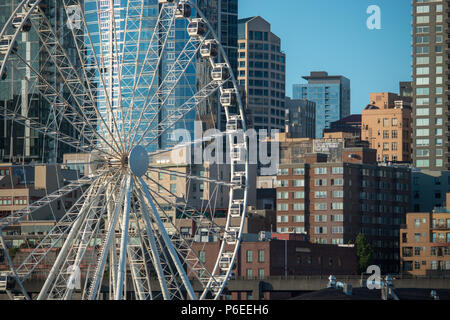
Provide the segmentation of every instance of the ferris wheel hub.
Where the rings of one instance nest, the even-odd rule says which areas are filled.
[[[138,145],[134,147],[133,148],[130,153],[128,159],[129,167],[133,174],[138,177],[141,177],[146,174],[149,164],[149,157],[147,152],[145,148],[139,145]]]

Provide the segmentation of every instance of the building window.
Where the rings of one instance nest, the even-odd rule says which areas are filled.
[[[265,257],[264,255],[265,251],[263,250],[259,250],[258,253],[258,262],[262,263],[265,262]]]
[[[253,251],[251,250],[247,250],[247,263],[252,263],[253,261]]]

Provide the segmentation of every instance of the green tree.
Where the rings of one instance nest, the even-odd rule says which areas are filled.
[[[361,273],[366,272],[367,268],[371,265],[372,265],[372,259],[373,251],[370,245],[364,235],[360,233],[357,237],[356,240],[357,256],[359,273]]]

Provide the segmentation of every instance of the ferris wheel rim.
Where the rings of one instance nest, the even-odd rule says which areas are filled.
[[[226,80],[231,82],[235,91],[235,92],[239,109],[238,111],[241,118],[241,122],[243,130],[246,130],[245,114],[238,88],[236,80],[234,76],[232,68],[224,49],[217,37],[212,27],[201,11],[193,1],[188,0],[186,1],[175,1],[175,4],[184,3],[190,4],[196,11],[202,20],[207,26],[222,55],[222,57],[225,61],[224,63],[229,70],[231,76]],[[221,295],[227,281],[231,274],[231,267],[227,272],[224,278],[223,277],[219,279],[219,276],[215,276],[219,268],[219,261],[224,253],[226,243],[223,239],[214,269],[211,273],[211,277],[206,286],[201,294],[200,298],[205,298],[206,294],[211,291],[212,286],[215,285],[217,290],[217,284],[221,284],[216,292],[214,298],[218,299]],[[244,194],[242,216],[239,228],[239,233],[234,248],[232,262],[229,264],[233,265],[236,259],[242,236],[243,227],[246,215],[248,196],[248,179],[246,179],[246,183],[244,187]],[[230,211],[233,201],[233,195],[231,190],[230,192],[226,226],[223,228],[227,231],[231,225],[231,218]],[[18,11],[22,7],[28,2],[24,0],[16,9],[8,21],[9,21],[0,34],[2,37],[6,31],[7,25],[11,23],[13,17]],[[246,152],[245,167],[245,174],[247,178],[249,175],[249,157],[248,152]],[[4,58],[0,71],[3,72],[3,68],[6,68],[6,62],[11,54],[11,46]],[[39,5],[39,1],[36,1],[26,17],[28,17],[35,8]],[[225,114],[228,122],[230,118],[228,110],[225,107]],[[20,32],[20,28],[17,28],[14,38],[14,42]],[[245,138],[243,143],[246,150],[248,150],[248,142]],[[64,0],[64,6],[67,10],[67,2]],[[22,22],[22,26],[25,22],[25,18]],[[222,89],[223,83],[218,89]],[[131,148],[134,142],[131,142]],[[162,4],[163,8],[166,4]],[[218,180],[213,182],[219,182]]]

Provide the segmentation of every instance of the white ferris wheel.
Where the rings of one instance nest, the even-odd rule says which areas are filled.
[[[0,113],[5,120],[23,129],[24,141],[17,161],[12,161],[5,177],[12,191],[11,204],[24,204],[0,219],[0,241],[7,267],[0,277],[0,293],[7,293],[11,298],[40,299],[135,299],[142,300],[165,299],[220,299],[237,257],[246,214],[249,160],[245,116],[236,81],[226,54],[211,25],[194,1],[186,0],[101,0],[61,0],[55,17],[50,15],[51,7],[45,0],[17,0],[0,34],[0,80],[19,92],[10,104],[0,104]],[[214,126],[223,111],[227,129],[216,135],[224,139],[218,150],[227,144],[231,151],[226,162],[218,165],[171,163],[166,156],[177,148],[167,142],[174,129],[190,128],[200,109],[206,117],[220,113],[212,122]],[[7,231],[16,226],[40,222],[42,218],[54,221],[49,230],[22,244],[21,259],[14,255]],[[67,149],[81,159],[78,164],[84,171],[71,170],[56,153]],[[216,240],[217,248],[206,260],[200,254],[206,243],[205,238]],[[40,138],[41,158],[26,161],[36,143],[26,137],[33,136]],[[184,143],[185,150],[200,144],[203,149],[208,147],[212,137],[204,137]],[[27,290],[27,280],[41,278],[39,290],[32,296]],[[26,187],[35,193],[22,202],[15,194]],[[38,188],[38,175],[42,173],[46,181]],[[145,19],[149,12],[155,12],[152,19]],[[178,99],[180,86],[183,93],[182,99]]]

